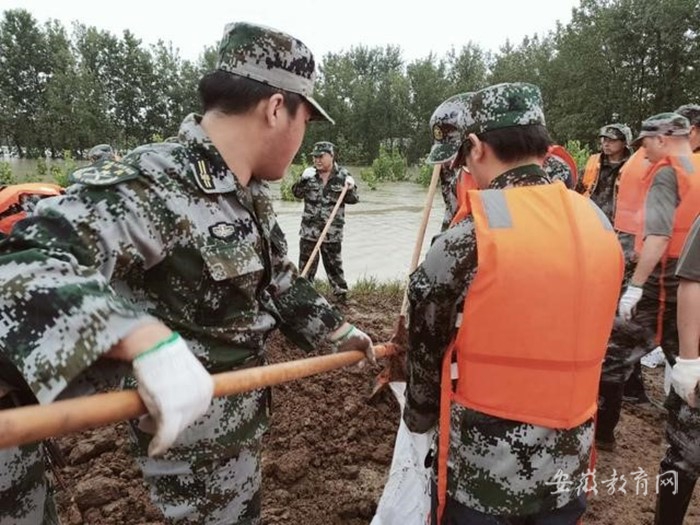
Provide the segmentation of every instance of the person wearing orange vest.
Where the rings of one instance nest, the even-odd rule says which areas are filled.
[[[622,252],[609,221],[596,205],[557,182],[552,182],[540,166],[551,140],[546,129],[539,88],[530,84],[516,83],[491,86],[473,94],[462,128],[467,130],[457,159],[464,159],[480,190],[470,190],[451,227],[435,240],[422,263],[410,277],[408,376],[404,419],[410,431],[422,433],[439,424],[437,454],[434,470],[432,523],[546,523],[554,525],[574,525],[585,510],[585,477],[591,461],[598,380],[606,343],[612,326],[623,268]]]
[[[697,480],[700,475],[700,400],[697,395],[700,378],[700,215],[695,221],[687,238],[676,268],[676,276],[680,279],[677,296],[677,319],[679,338],[679,354],[671,373],[671,390],[666,405],[669,411],[666,435],[669,445],[660,466],[660,473],[678,473],[678,483],[659,486],[654,525],[682,525]]]
[[[5,186],[0,186],[0,239],[9,235],[15,223],[27,217],[27,214],[33,211],[38,201],[48,197],[60,195],[63,193],[63,189],[58,185],[50,183],[25,183],[13,185]]]
[[[459,206],[458,197],[460,191],[466,191],[463,186],[469,183],[471,176],[463,171],[461,167],[453,168],[452,164],[461,143],[461,133],[458,127],[459,116],[466,110],[466,104],[473,93],[461,93],[448,98],[437,107],[431,117],[429,123],[433,139],[433,144],[425,162],[430,165],[440,164],[440,185],[445,208],[442,224],[441,231],[445,231],[449,226]]]
[[[619,303],[619,315],[625,319],[632,318],[655,336],[655,342],[661,346],[668,361],[674,366],[672,374],[678,376],[683,370],[693,366],[683,361],[676,362],[679,352],[679,337],[677,323],[677,295],[679,280],[676,274],[678,260],[692,224],[700,211],[700,155],[693,155],[689,138],[692,126],[686,117],[673,113],[663,113],[644,120],[638,140],[642,142],[649,160],[653,165],[650,172],[652,182],[646,199],[644,220],[643,243],[635,271]],[[669,413],[667,436],[671,445],[661,464],[661,471],[677,478],[672,491],[661,490],[657,499],[656,523],[666,525],[681,524],[700,469],[700,458],[688,441],[685,429],[689,421],[700,424],[700,414],[694,414],[685,401],[672,391],[664,404]]]

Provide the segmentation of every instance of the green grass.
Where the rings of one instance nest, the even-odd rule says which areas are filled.
[[[384,281],[380,282],[374,277],[362,276],[349,290],[349,298],[362,299],[372,295],[378,294],[393,299],[402,300],[405,287],[405,283],[399,280]],[[328,281],[316,279],[314,283],[316,290],[323,295],[330,297],[332,294],[332,289]]]

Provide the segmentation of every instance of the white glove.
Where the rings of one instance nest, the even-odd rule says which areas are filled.
[[[696,407],[696,388],[700,379],[700,358],[692,359],[686,359],[678,357],[675,364],[672,369],[671,374],[671,382],[673,390],[685,401],[692,407]]]
[[[364,352],[367,360],[376,366],[376,359],[371,338],[353,325],[349,324],[345,324],[339,329],[330,335],[330,341],[334,348],[334,352],[339,352],[357,350]]]
[[[316,174],[316,169],[312,167],[309,167],[304,170],[300,178],[306,180],[314,178]]]
[[[349,175],[347,175],[345,181],[345,183],[350,189],[356,186],[356,185],[355,181],[353,177]]]
[[[201,416],[208,410],[213,396],[214,384],[213,379],[188,348],[185,342],[177,333],[173,333],[170,337],[135,358],[132,363],[133,371],[138,383],[138,392],[147,408],[149,413],[139,426],[145,431],[155,428],[156,432],[149,445],[148,456],[159,456],[172,446],[180,432]]]
[[[629,321],[633,314],[635,308],[642,296],[643,288],[631,284],[626,287],[625,291],[619,301],[618,310],[618,315],[625,321]]]

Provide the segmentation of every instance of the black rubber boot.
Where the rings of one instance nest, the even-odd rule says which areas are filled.
[[[608,451],[613,451],[615,446],[615,441],[614,430],[619,420],[622,404],[622,399],[624,388],[624,384],[617,382],[601,382],[599,393],[599,405],[596,423],[595,439],[597,448]]]
[[[650,404],[650,402],[645,391],[644,383],[642,373],[641,363],[639,360],[635,365],[633,372],[629,379],[624,386],[624,396],[623,394],[624,401],[637,405],[645,405]]]
[[[696,481],[688,478],[679,472],[677,484],[670,483],[665,486],[660,484],[657,495],[654,525],[682,525],[687,510],[692,496]],[[670,475],[666,474],[663,479],[671,479]],[[676,494],[672,493],[676,490]]]

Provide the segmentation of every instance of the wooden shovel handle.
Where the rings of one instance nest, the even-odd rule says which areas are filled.
[[[56,402],[45,405],[34,405],[0,411],[0,449],[38,441],[51,437],[98,427],[124,420],[132,419],[147,413],[146,408],[135,390],[99,394]],[[349,351],[217,374],[213,376],[215,384],[214,395],[218,397],[231,395],[288,382],[360,362],[365,357],[362,351]],[[395,345],[389,343],[373,347],[377,358],[389,356],[396,352]]]
[[[436,164],[433,169],[431,180],[423,209],[423,214],[417,237],[415,243],[409,270],[409,275],[417,268],[427,227],[438,182],[441,169],[441,164]],[[408,287],[406,284],[400,315],[401,317],[405,318],[408,307]]]
[[[304,277],[308,274],[309,270],[319,251],[322,244],[342,202],[350,186],[349,184],[344,184],[343,188],[327,221],[311,254],[302,271],[300,276]]]

